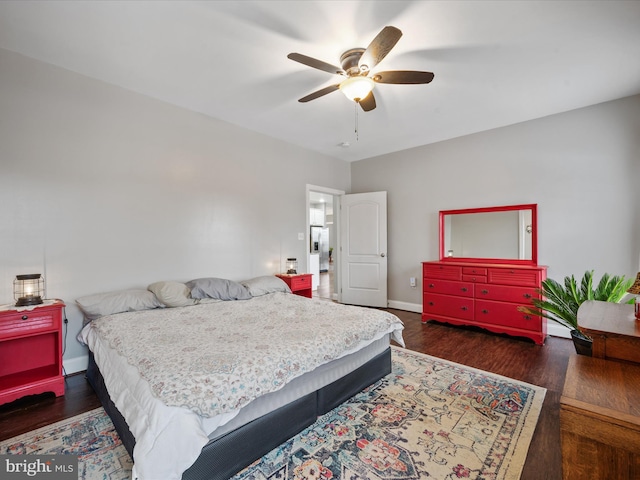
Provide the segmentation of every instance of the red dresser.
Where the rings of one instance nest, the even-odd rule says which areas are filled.
[[[541,288],[541,283],[546,277],[546,267],[542,266],[433,261],[423,263],[423,307],[422,320],[424,324],[430,320],[459,325],[472,325],[494,332],[529,338],[541,346],[544,342],[547,334],[546,319],[518,311],[520,305],[531,305],[531,299],[540,297],[537,289]]]

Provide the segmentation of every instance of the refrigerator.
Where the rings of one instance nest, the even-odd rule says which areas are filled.
[[[319,272],[327,272],[329,268],[329,228],[320,226],[310,226],[310,254],[319,254]]]

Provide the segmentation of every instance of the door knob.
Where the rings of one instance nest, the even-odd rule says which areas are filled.
[[[385,257],[385,253],[381,253],[381,257]]]

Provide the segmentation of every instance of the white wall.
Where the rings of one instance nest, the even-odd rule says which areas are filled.
[[[422,283],[415,288],[409,287],[409,277],[421,278],[421,261],[438,259],[438,214],[440,210],[532,203],[538,203],[539,249],[539,264],[548,266],[548,276],[558,280],[572,274],[581,277],[585,270],[594,269],[597,279],[605,272],[633,277],[639,269],[640,245],[640,95],[498,129],[353,163],[351,193],[381,190],[388,191],[389,257],[389,299],[420,308]]]
[[[216,276],[238,280],[282,271],[286,257],[297,257],[304,272],[307,246],[297,235],[306,232],[306,184],[314,184],[347,191],[350,184],[350,165],[270,138],[0,49],[0,304],[12,302],[12,281],[17,273],[45,273],[48,298],[61,298],[68,304],[69,331],[65,361],[67,372],[84,368],[85,349],[75,340],[83,319],[73,301],[82,295],[148,284],[160,280],[186,281],[203,276]]]

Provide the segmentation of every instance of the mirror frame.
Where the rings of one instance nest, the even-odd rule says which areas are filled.
[[[537,204],[523,204],[519,205],[514,205],[451,210],[444,210],[439,212],[439,247],[440,261],[447,262],[463,262],[484,263],[532,265],[536,266],[538,261],[537,254]],[[445,228],[445,217],[448,215],[463,214],[482,213],[506,211],[512,211],[515,210],[531,210],[532,223],[531,242],[531,259],[524,260],[520,259],[492,258],[449,257],[445,256],[445,244],[444,240]]]

